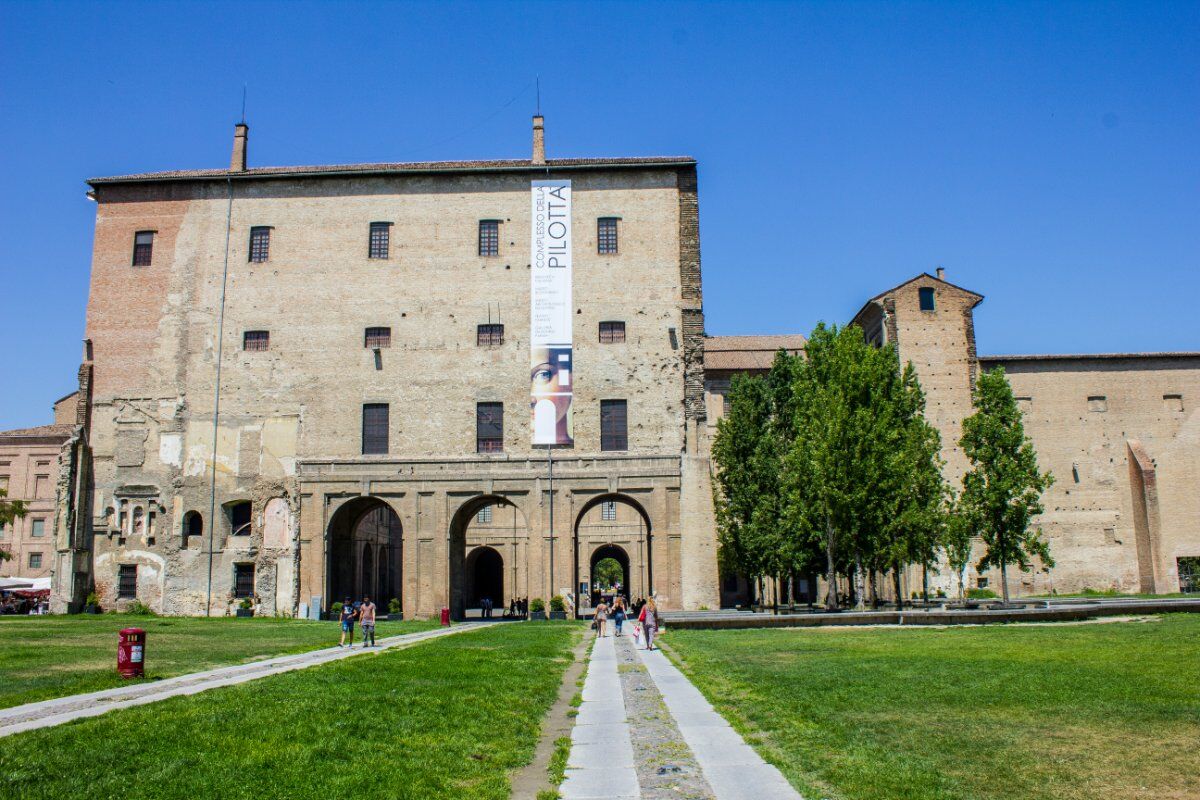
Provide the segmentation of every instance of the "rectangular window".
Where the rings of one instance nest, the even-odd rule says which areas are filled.
[[[477,404],[477,453],[494,453],[503,452],[503,404],[496,402],[482,402]]]
[[[477,346],[482,347],[497,347],[502,345],[504,340],[504,324],[498,324],[490,323],[477,325]]]
[[[492,524],[493,516],[492,505],[482,507],[477,514],[477,521],[482,524]]]
[[[935,311],[935,290],[931,287],[923,287],[919,289],[919,302],[920,310],[925,311]]]
[[[35,478],[35,491],[34,496],[37,498],[46,498],[51,496],[50,484],[48,475],[37,475]]]
[[[479,239],[478,248],[480,256],[499,256],[499,220],[481,220],[479,223]]]
[[[137,564],[119,564],[118,583],[118,598],[136,598],[137,594]]]
[[[362,454],[385,454],[389,452],[389,405],[384,403],[363,404],[362,419]]]
[[[267,351],[269,348],[269,331],[261,330],[255,330],[253,331],[245,331],[243,339],[243,349],[246,351]]]
[[[257,263],[266,262],[269,256],[270,238],[271,228],[267,226],[257,226],[251,228],[250,236],[249,261]]]
[[[239,563],[234,565],[234,593],[236,598],[251,598],[254,596],[255,572],[255,565],[252,563]]]
[[[1164,410],[1171,412],[1179,412],[1183,411],[1183,403],[1181,394],[1164,394],[1163,397]]]
[[[371,222],[369,229],[369,258],[376,259],[388,259],[390,254],[390,222]]]
[[[601,516],[603,521],[616,521],[616,501],[603,501],[601,505]]]
[[[132,263],[133,266],[150,266],[152,262],[152,255],[154,231],[140,231],[135,234],[134,247]]]
[[[391,332],[390,327],[370,327],[365,329],[364,336],[364,347],[369,349],[390,347],[391,341]]]
[[[1088,396],[1088,409],[1092,412],[1106,412],[1108,409],[1106,396]]]
[[[623,400],[601,400],[601,450],[606,451],[624,451],[628,449],[627,430],[627,402]]]
[[[31,522],[30,536],[34,538],[41,538],[45,536],[45,519],[33,519]]]
[[[599,254],[618,254],[618,218],[612,217],[603,217],[598,219],[598,228],[597,237]]]
[[[42,565],[42,553],[38,552],[32,552],[28,554],[28,567],[32,569],[39,569]]]
[[[626,341],[625,332],[625,325],[624,321],[603,321],[599,323],[599,339],[600,343],[622,343]]]

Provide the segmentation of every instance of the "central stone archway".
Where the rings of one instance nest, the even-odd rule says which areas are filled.
[[[607,493],[591,497],[582,507],[576,517],[574,526],[575,546],[576,584],[581,590],[586,583],[588,593],[580,597],[580,607],[593,606],[597,599],[595,588],[595,566],[606,557],[615,558],[622,567],[624,577],[622,592],[630,601],[649,596],[655,591],[652,560],[652,535],[650,518],[644,507],[630,495],[618,493]]]
[[[449,606],[452,618],[458,620],[480,616],[480,599],[489,597],[497,614],[501,614],[513,598],[524,595],[518,566],[528,542],[528,529],[524,515],[513,501],[502,495],[477,495],[463,502],[451,519],[449,534]]]
[[[392,598],[401,599],[402,585],[402,525],[396,512],[383,500],[371,497],[360,497],[349,501],[339,508],[331,518],[328,529],[327,597],[325,608],[348,597],[356,601],[369,595],[379,607],[385,609]]]

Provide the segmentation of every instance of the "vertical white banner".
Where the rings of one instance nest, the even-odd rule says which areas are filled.
[[[569,445],[573,444],[572,395],[572,364],[573,360],[572,309],[571,182],[567,180],[531,181],[531,398],[532,442],[536,445]]]

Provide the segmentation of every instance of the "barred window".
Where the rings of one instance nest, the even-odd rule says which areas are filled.
[[[479,225],[479,256],[499,256],[499,220],[480,220]]]
[[[270,236],[271,228],[267,226],[257,226],[251,228],[250,234],[249,261],[259,263],[267,261],[269,256]]]
[[[492,506],[488,505],[480,509],[477,514],[477,521],[482,524],[492,524],[493,516]]]
[[[622,343],[626,341],[625,332],[625,321],[603,321],[599,323],[599,339],[600,343]]]
[[[477,325],[477,346],[482,347],[497,347],[502,345],[504,340],[504,324],[498,324],[490,323]]]
[[[364,347],[369,349],[390,347],[391,341],[391,332],[390,327],[367,327],[364,333]]]
[[[599,254],[618,254],[618,217],[600,217],[598,221],[597,241]]]
[[[627,400],[601,400],[601,450],[606,451],[623,451],[628,449],[627,430]]]
[[[42,565],[42,553],[38,552],[32,552],[28,554],[28,567],[32,569],[39,569]]]
[[[267,351],[269,348],[269,340],[270,336],[269,331],[263,330],[244,331],[243,342],[243,349],[246,351]]]
[[[129,598],[136,598],[137,594],[137,564],[119,564],[118,581],[118,598],[124,599]]]
[[[254,595],[255,581],[255,565],[252,563],[239,563],[234,565],[234,594],[236,598],[252,598]]]
[[[385,454],[389,452],[389,405],[385,403],[371,403],[363,405],[362,420],[362,454]]]
[[[616,501],[603,501],[601,504],[601,516],[603,521],[616,521]]]
[[[376,259],[388,259],[390,254],[390,231],[392,222],[371,222],[369,229],[369,258]]]
[[[503,404],[496,402],[482,402],[477,404],[477,453],[497,453],[503,451]]]
[[[132,266],[150,266],[152,262],[152,255],[154,231],[140,231],[135,234]]]

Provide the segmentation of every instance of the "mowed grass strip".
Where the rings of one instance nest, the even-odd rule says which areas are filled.
[[[940,629],[790,629],[725,631],[673,630],[664,639],[672,655],[715,706],[809,799],[836,798],[847,800],[1060,800],[1200,797],[1196,742],[1200,740],[1200,615],[1173,614],[1141,622],[1044,626],[995,626]]]
[[[5,739],[0,750],[0,797],[9,798],[263,798],[471,798],[500,800],[509,796],[509,773],[529,761],[538,738],[541,718],[553,702],[581,628],[576,623],[511,623],[437,639],[398,651],[365,654],[343,661],[19,735]]]
[[[336,622],[265,618],[177,618],[107,614],[58,616],[0,616],[0,708],[127,684],[116,673],[117,632],[126,627],[137,627],[147,631],[146,681],[279,655],[297,653],[336,645],[341,631]],[[377,638],[428,629],[436,625],[429,620],[378,623]]]

